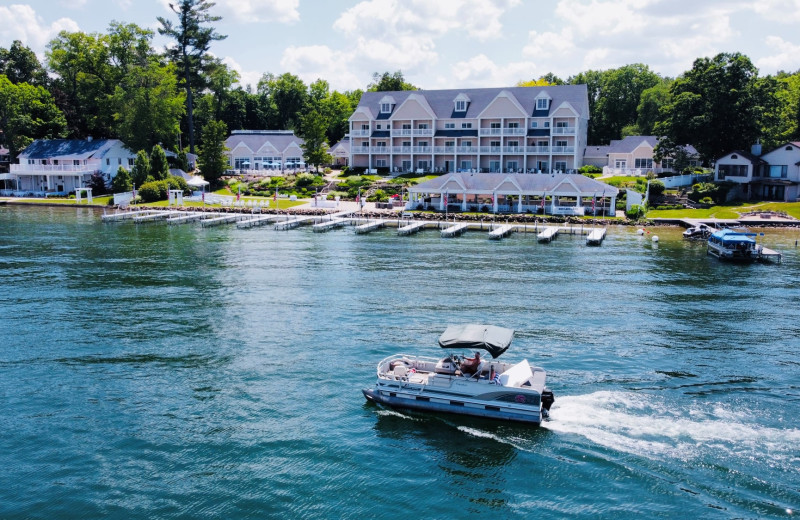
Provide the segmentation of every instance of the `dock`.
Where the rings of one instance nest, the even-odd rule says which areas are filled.
[[[181,216],[172,217],[166,219],[166,222],[171,225],[176,224],[182,224],[202,220],[202,219],[217,216],[222,214],[220,213],[189,212],[189,214],[185,214]]]
[[[544,228],[541,232],[538,233],[537,238],[539,242],[549,242],[553,240],[557,235],[559,231],[559,228],[554,226],[549,226]]]
[[[269,215],[264,215],[244,220],[238,221],[236,225],[241,229],[254,227],[263,225],[274,221],[284,217],[283,215],[277,214],[273,214]]]
[[[159,210],[143,210],[141,211],[129,211],[119,212],[111,214],[105,214],[101,216],[102,221],[107,222],[107,221],[111,222],[116,221],[131,220],[139,216],[154,214],[163,212]]]
[[[364,234],[385,227],[386,223],[384,220],[377,220],[373,221],[369,221],[366,223],[355,226],[355,232],[358,234]]]
[[[441,236],[445,238],[449,238],[453,237],[458,236],[468,229],[469,225],[466,223],[459,223],[461,224],[456,224],[441,231]]]
[[[226,224],[238,221],[243,219],[247,217],[247,214],[237,213],[233,213],[222,216],[208,219],[200,220],[202,227],[209,227],[219,225]]]
[[[328,220],[312,225],[312,231],[317,232],[325,232],[329,230],[344,226],[348,221],[340,218]]]
[[[164,220],[168,218],[186,214],[181,211],[157,211],[144,215],[138,216],[134,216],[132,220],[137,223],[154,221],[159,220]]]
[[[760,253],[759,258],[764,260],[778,263],[782,263],[782,253],[778,251],[770,249],[771,248],[762,247]]]
[[[606,234],[606,228],[598,228],[593,230],[587,235],[586,242],[587,245],[600,245],[604,239]]]
[[[276,230],[287,230],[296,228],[303,224],[313,221],[315,217],[309,216],[305,217],[301,217],[290,219],[280,222],[275,223],[274,228]]]
[[[496,228],[489,232],[489,238],[497,240],[501,239],[507,236],[516,230],[516,226],[510,225],[503,225]]]
[[[417,233],[417,232],[426,227],[428,223],[424,221],[418,222],[412,222],[405,226],[399,227],[397,233],[401,236],[405,236]]]

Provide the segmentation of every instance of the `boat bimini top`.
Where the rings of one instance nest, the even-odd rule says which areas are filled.
[[[488,351],[493,358],[497,358],[507,350],[513,338],[514,330],[491,325],[466,324],[462,325],[449,325],[441,335],[438,340],[441,348],[456,349],[482,349]]]

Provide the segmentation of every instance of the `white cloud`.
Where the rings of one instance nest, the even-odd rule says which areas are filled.
[[[293,23],[299,21],[300,17],[298,9],[299,5],[299,0],[217,0],[218,7],[223,13],[225,17],[241,23],[266,22]]]
[[[239,85],[245,88],[249,85],[252,86],[254,92],[262,74],[256,71],[245,71],[241,65],[233,58],[229,56],[225,56],[221,61],[232,70],[236,71],[240,75]]]
[[[760,70],[763,69],[767,71],[776,71],[783,70],[790,72],[797,70],[800,65],[798,61],[798,56],[800,56],[800,45],[788,42],[777,36],[769,36],[764,40],[768,48],[774,49],[775,53],[769,56],[766,56],[756,61],[756,65]]]
[[[352,54],[333,50],[325,45],[313,45],[315,46],[288,47],[284,52],[281,62],[281,67],[285,70],[290,71],[302,79],[307,85],[321,78],[328,81],[332,90],[350,90],[365,87],[364,78],[359,78],[354,72]]]
[[[492,86],[499,87],[513,86],[520,81],[534,79],[534,72],[537,66],[532,62],[515,62],[502,65],[498,65],[490,58],[484,54],[479,54],[469,59],[453,64],[449,74],[439,78],[438,83],[434,88],[454,88],[455,86],[467,88]]]
[[[791,24],[800,22],[800,0],[758,0],[753,3],[752,7],[756,13],[771,21],[786,24]]]
[[[82,8],[86,5],[88,0],[62,0],[58,3],[66,8],[71,9],[77,10]]]
[[[19,40],[32,49],[42,60],[46,45],[62,30],[73,32],[79,30],[78,24],[70,18],[61,18],[47,25],[30,5],[14,4],[8,6],[0,6],[0,20],[5,20],[0,26],[0,46],[8,47],[15,40]]]

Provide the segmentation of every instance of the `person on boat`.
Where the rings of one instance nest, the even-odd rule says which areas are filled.
[[[480,353],[476,350],[474,358],[464,358],[464,360],[460,366],[461,372],[465,375],[471,375],[475,373],[481,363],[480,357]]]

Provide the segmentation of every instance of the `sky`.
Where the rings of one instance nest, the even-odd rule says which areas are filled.
[[[800,0],[287,0],[217,0],[210,12],[223,18],[213,25],[227,39],[212,43],[211,52],[240,74],[240,84],[255,86],[262,74],[292,72],[308,84],[322,77],[336,90],[366,89],[374,72],[402,71],[406,80],[422,89],[514,86],[518,81],[535,79],[551,71],[563,79],[589,69],[602,70],[640,62],[663,76],[674,77],[691,68],[694,60],[724,52],[740,52],[750,57],[762,75],[800,70]],[[18,3],[0,2],[0,47],[8,48],[17,38],[35,51],[43,61],[47,43],[62,30],[105,33],[113,20],[157,30],[157,16],[178,20],[166,0],[32,0]],[[156,34],[153,45],[161,50],[168,41]]]

